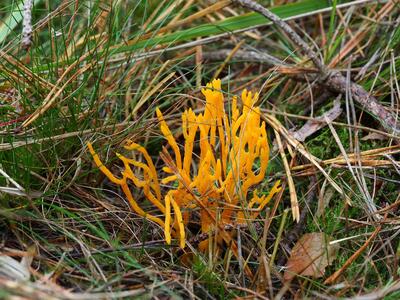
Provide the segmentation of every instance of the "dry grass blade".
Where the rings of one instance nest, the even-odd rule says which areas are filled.
[[[92,134],[96,132],[110,132],[116,129],[123,131],[127,128],[136,124],[136,121],[129,122],[124,122],[117,124],[110,125],[81,131],[70,132],[63,134],[37,139],[28,139],[21,141],[10,143],[4,143],[0,144],[0,151],[5,151],[27,146],[35,144],[41,144],[47,142],[52,142],[59,141],[74,137],[79,137],[79,136],[83,137],[87,135]]]
[[[296,189],[295,186],[288,162],[285,154],[284,149],[279,133],[275,130],[274,129],[276,139],[278,146],[279,151],[282,159],[285,170],[287,180],[289,189],[291,206],[292,214],[293,219],[297,222],[301,221],[300,220],[300,215],[299,206],[298,202]]]
[[[333,58],[329,64],[329,67],[332,68],[336,67],[338,63],[342,61],[344,57],[346,57],[355,47],[359,47],[359,45],[360,41],[364,38],[367,32],[367,26],[363,26],[363,27],[359,29],[355,35],[343,46],[341,50],[337,56]],[[395,5],[394,1],[390,0],[376,13],[376,17],[374,21],[379,22],[389,14],[392,9],[393,9]]]
[[[61,87],[59,87],[67,76],[73,70],[88,57],[92,54],[89,50],[86,54],[82,56],[68,67],[60,77],[47,96],[43,101],[40,107],[36,109],[34,113],[26,120],[23,122],[22,127],[26,127],[28,126],[42,115],[55,103],[59,96],[63,93],[64,89],[80,75],[85,73],[85,72],[93,67],[98,62],[92,62],[88,63],[83,67],[73,74],[66,81]]]
[[[202,83],[202,74],[203,68],[202,70],[203,54],[202,47],[203,46],[199,45],[195,47],[196,51],[195,54],[196,72],[196,87],[199,89],[201,89]]]
[[[172,78],[177,74],[173,72],[169,74],[162,80],[150,90],[149,89],[153,86],[150,83],[146,91],[143,95],[143,96],[135,106],[131,113],[132,116],[135,116],[139,109],[156,93]],[[165,67],[167,66],[167,61],[162,67],[157,75],[161,75],[160,74],[164,68]],[[152,82],[153,83],[159,76],[156,76]]]
[[[172,29],[182,26],[186,24],[189,24],[198,19],[216,11],[217,11],[230,4],[231,0],[225,0],[221,1],[218,1],[214,4],[198,12],[193,14],[186,18],[178,21],[172,22],[168,25],[157,30],[157,34],[161,34],[166,32]],[[146,39],[155,34],[151,32],[146,34],[141,37],[141,39]],[[128,44],[132,43],[132,41],[128,41]]]
[[[19,291],[16,293],[25,299],[32,299],[31,297],[36,299],[51,300],[57,300],[61,299],[72,300],[91,300],[115,298],[121,299],[124,298],[137,297],[148,293],[149,288],[154,289],[167,285],[172,281],[168,280],[157,283],[154,283],[147,287],[139,288],[125,291],[104,293],[100,292],[86,293],[74,293],[55,284],[47,281],[46,284],[25,282],[18,282],[8,279],[0,278],[0,286],[4,292],[11,291]]]
[[[351,205],[351,200],[332,178],[328,175],[321,165],[321,160],[315,157],[306,150],[303,145],[294,138],[291,135],[282,125],[275,117],[268,115],[263,115],[264,118],[271,127],[278,132],[281,136],[285,138],[288,143],[297,151],[310,161],[325,177],[335,190],[341,194],[346,202]]]
[[[324,281],[324,284],[333,284],[348,267],[353,263],[355,259],[361,255],[361,254],[375,238],[379,233],[380,232],[382,227],[380,226],[379,225],[373,233],[361,247],[343,264],[343,266],[328,278]]]
[[[367,206],[367,211],[377,220],[379,220],[383,217],[376,213],[377,209],[366,186],[362,184],[362,182],[359,178],[355,173],[352,166],[349,161],[349,159],[341,141],[336,131],[328,119],[326,117],[326,121],[338,146],[345,160],[349,170],[356,182],[357,186],[359,190],[362,194]]]
[[[352,166],[359,162],[364,166],[376,167],[381,166],[392,166],[393,162],[389,160],[381,159],[389,155],[396,154],[400,152],[400,145],[395,145],[393,146],[363,151],[358,154],[352,153],[346,153],[347,159],[341,155],[335,158],[320,161],[320,164],[324,166],[342,166],[350,163]],[[292,169],[294,171],[298,171],[310,168],[312,168],[313,164],[307,164],[305,165],[301,165],[293,166]]]
[[[26,66],[20,61],[17,60],[10,55],[5,52],[1,49],[0,50],[0,59],[3,59],[9,63],[10,63],[13,68],[13,70],[9,69],[4,65],[0,65],[0,70],[5,73],[3,74],[8,74],[12,76],[18,82],[19,79],[20,81],[23,76],[25,80],[28,79],[32,82],[38,82],[43,89],[48,90],[55,88],[53,84],[47,81],[37,74],[33,72]],[[24,74],[22,76],[15,74],[14,76],[14,70],[17,70],[16,69],[21,70],[19,71]]]
[[[216,71],[214,74],[213,78],[219,78],[220,73],[221,73],[224,68],[232,58],[237,52],[244,43],[246,41],[242,40],[230,51],[221,65]]]

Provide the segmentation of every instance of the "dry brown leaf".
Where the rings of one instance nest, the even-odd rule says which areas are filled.
[[[336,257],[337,247],[336,245],[329,245],[331,238],[324,233],[316,232],[318,233],[307,233],[300,238],[293,248],[289,259],[286,266],[286,270],[284,276],[284,280],[288,281],[297,275],[306,276],[310,276],[316,278],[322,277],[324,275],[326,267],[331,264]]]

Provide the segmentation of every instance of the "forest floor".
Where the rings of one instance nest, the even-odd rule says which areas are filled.
[[[0,299],[11,299],[344,299],[400,299],[400,122],[399,118],[400,86],[397,74],[400,67],[400,2],[396,0],[261,0],[256,2],[249,0],[159,0],[123,1],[99,0],[2,0],[0,9]],[[196,131],[190,143],[190,133],[194,123]],[[242,94],[244,88],[253,94]]]

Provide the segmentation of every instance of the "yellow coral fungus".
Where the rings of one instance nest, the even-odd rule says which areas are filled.
[[[260,118],[260,108],[255,106],[259,95],[245,90],[241,93],[242,108],[238,107],[237,98],[233,96],[229,115],[225,110],[220,80],[214,80],[201,90],[206,99],[204,112],[196,115],[190,108],[182,113],[182,124],[183,148],[179,145],[167,124],[161,111],[157,108],[156,112],[160,123],[160,129],[172,151],[172,156],[165,148],[161,155],[166,165],[162,170],[166,175],[159,179],[156,169],[146,149],[135,143],[131,143],[124,147],[128,150],[138,151],[144,158],[144,163],[118,155],[125,167],[121,179],[114,176],[102,163],[89,142],[88,146],[96,164],[103,173],[114,183],[121,186],[133,210],[140,215],[154,221],[164,228],[166,243],[171,244],[171,235],[179,240],[181,248],[185,248],[185,228],[192,216],[199,211],[201,231],[207,234],[217,232],[217,240],[229,240],[225,232],[218,229],[225,225],[236,226],[256,219],[265,206],[280,189],[278,181],[269,193],[260,196],[254,188],[264,180],[269,158],[269,149],[265,124]],[[163,220],[157,216],[147,213],[141,208],[132,195],[129,184],[142,189],[145,196],[160,212],[164,216]],[[160,184],[166,184],[176,182],[163,196]],[[140,173],[141,179],[132,171],[132,166]],[[172,218],[171,207],[174,213]]]

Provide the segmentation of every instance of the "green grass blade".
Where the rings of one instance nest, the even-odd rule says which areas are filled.
[[[224,33],[232,32],[260,25],[266,25],[272,23],[266,20],[262,15],[255,13],[249,13],[247,14],[233,17],[211,24],[205,24],[197,26],[196,27],[176,32],[159,37],[153,37],[145,40],[139,41],[133,45],[123,46],[116,50],[117,53],[131,51],[162,44],[173,44],[179,42],[191,40],[200,37],[212,36]],[[331,1],[327,0],[306,0],[295,3],[292,3],[274,7],[273,6],[270,10],[281,18],[285,19],[313,12],[319,10],[331,7]],[[350,1],[336,1],[339,3],[346,3]]]

